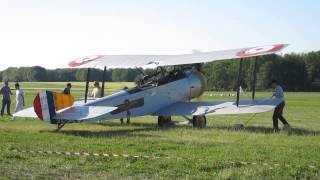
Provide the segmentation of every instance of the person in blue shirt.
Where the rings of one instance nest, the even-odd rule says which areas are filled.
[[[10,111],[11,101],[11,95],[13,95],[9,86],[9,85],[8,81],[5,81],[5,85],[1,88],[0,93],[1,95],[2,93],[2,101],[1,116],[5,115],[4,114],[5,106],[7,109],[7,113],[10,117],[11,115]]]
[[[274,92],[272,98],[282,99],[281,100],[283,101],[278,105],[277,105],[274,111],[273,116],[273,127],[275,132],[279,131],[278,124],[278,120],[279,120],[283,123],[284,127],[284,129],[289,128],[290,128],[290,126],[286,119],[284,118],[283,114],[283,110],[285,106],[285,100],[283,88],[280,86],[276,80],[272,80],[271,85],[273,89],[274,87]]]

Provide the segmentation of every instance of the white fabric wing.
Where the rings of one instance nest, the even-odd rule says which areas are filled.
[[[256,113],[260,113],[267,112],[272,110],[279,104],[284,101],[282,99],[268,99],[264,100],[240,100],[239,107],[237,107],[235,102],[226,101],[216,102],[180,102],[176,103],[164,108],[153,114],[158,116],[183,115],[187,116],[188,115],[230,115],[241,114]]]
[[[283,49],[288,45],[284,44],[277,44],[273,45],[247,48],[227,50],[204,52],[192,54],[174,55],[95,55],[82,58],[72,61],[67,66],[77,68],[93,67],[97,68],[105,66],[109,68],[132,68],[136,67],[149,68],[147,67],[153,68],[159,66],[181,65],[185,64],[189,64],[202,63],[220,60],[244,58],[248,57],[259,56],[276,53]]]
[[[33,118],[37,118],[37,116],[35,112],[34,111],[34,107],[30,107],[28,108],[27,108],[23,110],[17,112],[13,114],[13,117],[20,117]]]
[[[59,120],[79,121],[89,120],[107,114],[116,109],[116,107],[98,106],[74,106],[58,111],[57,113],[54,117],[54,119]]]
[[[93,106],[73,106],[68,108],[60,110],[61,111],[55,112],[57,113],[54,117],[53,119],[62,120],[78,121],[82,121],[96,118],[97,117],[107,114],[116,109],[116,107],[109,107],[103,106],[105,107]],[[28,108],[13,114],[13,117],[38,118],[35,112],[33,107],[29,107],[31,108]]]

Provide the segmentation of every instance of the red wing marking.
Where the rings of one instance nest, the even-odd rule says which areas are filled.
[[[86,64],[102,57],[104,56],[102,55],[91,55],[93,56],[89,56],[82,58],[71,61],[68,65],[71,67],[76,67],[81,65]]]
[[[272,45],[266,46],[256,47],[244,49],[240,51],[236,54],[239,57],[246,57],[262,55],[271,53],[275,53],[275,52],[279,51],[285,47],[287,45],[281,44],[275,44],[277,45]]]

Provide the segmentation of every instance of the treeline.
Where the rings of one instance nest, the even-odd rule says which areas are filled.
[[[273,78],[279,81],[287,91],[320,91],[320,51],[314,52],[299,54],[289,54],[282,56],[275,55],[263,56],[258,58],[257,90],[263,90],[269,88],[270,82]],[[12,67],[0,72],[0,80],[4,81],[7,80],[12,82],[21,81],[71,81],[85,81],[87,70],[85,69],[63,69],[47,70],[42,67],[36,66],[34,67],[26,67],[16,68]],[[208,90],[235,90],[237,82],[239,67],[239,61],[232,61],[227,60],[204,64],[202,69],[207,78],[208,86]],[[106,74],[106,81],[112,82],[135,81],[141,74],[141,70],[137,69],[109,69]],[[254,65],[254,58],[244,59],[242,86],[244,89],[251,90],[252,84]],[[103,70],[97,69],[92,69],[90,81],[101,81],[102,79]],[[147,74],[149,74],[151,70],[147,70]]]
[[[43,82],[41,81],[50,82],[63,82],[82,81],[86,81],[87,69],[69,69],[69,68],[49,70],[39,66],[35,66],[33,67],[19,67],[21,68],[12,67],[8,68],[0,73],[0,77],[3,81],[20,82]],[[136,77],[142,73],[137,69],[111,69],[106,72],[105,80],[108,82],[123,82],[125,81],[130,82],[135,81]],[[97,69],[91,69],[90,74],[90,81],[102,81],[103,74],[103,70]]]
[[[262,90],[270,88],[270,82],[274,79],[278,81],[287,91],[320,91],[320,51],[301,54],[287,54],[283,56],[273,55],[263,56],[258,58],[257,90]],[[205,64],[203,70],[207,78],[208,88],[212,90],[236,90],[237,80],[239,69],[239,61],[221,61]],[[248,90],[251,90],[253,80],[254,62],[254,58],[244,59],[243,70],[242,87]]]

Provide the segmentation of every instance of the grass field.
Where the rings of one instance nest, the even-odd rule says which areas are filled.
[[[278,133],[273,133],[272,128],[271,112],[257,115],[225,116],[214,116],[208,117],[208,127],[200,130],[189,127],[180,127],[160,128],[156,127],[156,117],[145,117],[132,119],[132,125],[120,125],[119,120],[107,121],[100,123],[86,123],[66,125],[60,132],[52,132],[57,127],[37,120],[19,118],[13,121],[9,117],[5,116],[0,119],[0,149],[5,150],[9,149],[78,152],[101,153],[123,153],[137,155],[168,157],[179,157],[183,159],[168,159],[164,158],[156,159],[109,157],[88,157],[53,155],[48,155],[8,152],[0,152],[0,179],[320,179],[320,93],[286,93],[286,104],[285,115],[293,127],[291,131],[282,131]],[[64,83],[22,83],[21,87],[25,89],[27,105],[31,106],[34,95],[37,89],[49,89],[60,92],[63,88]],[[234,98],[225,95],[221,96],[214,92],[206,92],[199,100],[217,100]],[[108,83],[106,93],[109,94],[116,91],[124,86],[133,86],[133,83]],[[73,83],[73,94],[77,97],[83,97],[83,83]],[[243,123],[246,127],[241,130],[235,130],[231,127],[235,123]],[[270,97],[271,92],[258,92],[257,97]],[[241,165],[237,163],[236,165],[229,163],[242,161],[258,164]],[[243,98],[249,98],[251,94],[245,93]],[[268,166],[271,164],[279,164],[280,166]],[[175,116],[175,120],[183,120],[180,118]],[[309,165],[316,166],[310,169]],[[286,167],[284,164],[291,165]]]

